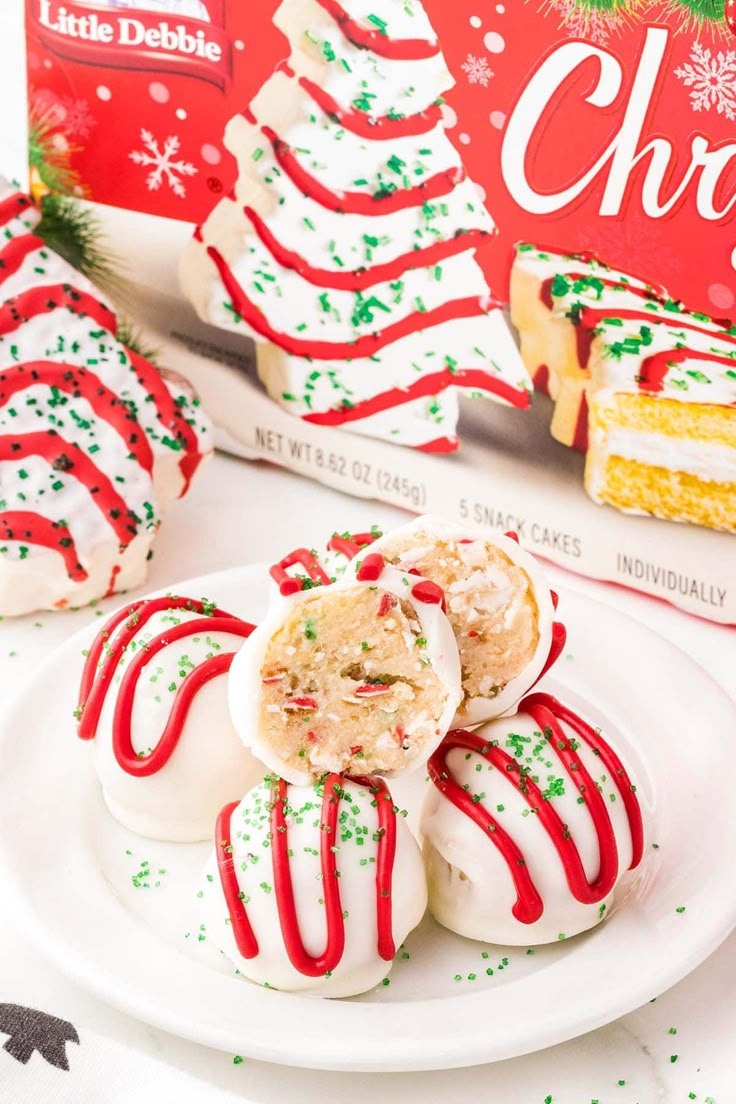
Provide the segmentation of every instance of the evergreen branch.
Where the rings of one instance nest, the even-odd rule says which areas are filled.
[[[72,197],[48,194],[42,198],[41,205],[42,219],[36,231],[46,244],[103,291],[112,295],[119,289],[122,282],[116,258],[106,249],[102,226],[97,216]]]
[[[157,366],[161,353],[161,348],[150,345],[139,329],[127,317],[118,318],[116,338],[124,345],[135,353]]]

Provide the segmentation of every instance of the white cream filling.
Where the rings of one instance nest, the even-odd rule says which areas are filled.
[[[710,443],[704,440],[677,438],[651,433],[642,433],[614,427],[605,435],[605,439],[598,441],[596,453],[600,463],[604,465],[610,455],[633,461],[646,465],[689,474],[704,481],[722,483],[736,483],[736,439],[733,447]]]

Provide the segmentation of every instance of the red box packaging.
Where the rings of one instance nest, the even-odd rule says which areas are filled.
[[[590,503],[602,501],[582,456],[557,443],[588,448],[588,371],[557,378],[525,329],[525,312],[512,302],[525,360],[538,391],[549,391],[557,407],[537,397],[531,415],[488,407],[480,414],[463,403],[464,454],[437,459],[284,416],[243,368],[244,342],[196,320],[187,302],[165,298],[177,295],[176,266],[192,230],[237,183],[236,163],[222,142],[227,121],[245,110],[291,47],[273,21],[277,0],[245,5],[234,0],[27,0],[33,186],[36,195],[58,187],[99,204],[132,277],[146,287],[137,304],[147,322],[189,367],[229,446],[248,455],[263,455],[360,495],[378,495],[413,509],[432,508],[500,528],[515,516],[530,547],[569,567],[648,591],[719,621],[736,622],[732,536],[626,513],[656,513],[667,494],[682,495],[681,484],[632,501],[620,490],[619,512]],[[712,391],[721,421],[708,423],[723,451],[703,461],[703,431],[676,430],[687,479],[718,467],[720,481],[712,513],[682,518],[720,529],[736,530],[736,429],[730,392],[731,324],[711,321],[736,315],[736,242],[732,218],[736,200],[736,27],[725,0],[668,0],[667,4],[619,0],[406,1],[404,8],[426,12],[456,84],[441,97],[444,125],[498,230],[476,253],[494,296],[509,303],[516,243],[531,243],[567,264],[563,281],[541,280],[543,298],[577,291],[580,280],[621,291],[621,280],[665,321],[686,327],[681,347],[701,344],[701,362],[690,368],[678,350],[683,388],[693,387],[692,410],[700,415],[710,401],[702,359],[715,362]],[[386,47],[395,0],[303,0],[305,33],[317,4],[335,18],[335,36],[357,34],[366,50]],[[648,441],[646,471],[676,470],[659,443]],[[602,355],[631,353],[631,342],[610,340]],[[662,382],[645,378],[639,389],[656,398]],[[558,308],[558,319],[580,322],[579,312]],[[459,471],[473,489],[456,499]],[[709,348],[711,326],[717,327],[718,351]],[[625,464],[616,475],[620,484],[631,478]],[[663,377],[673,368],[664,351]],[[288,0],[298,22],[300,6]]]

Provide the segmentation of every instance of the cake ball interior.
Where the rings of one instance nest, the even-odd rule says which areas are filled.
[[[469,541],[441,538],[421,530],[411,533],[403,533],[393,541],[390,536],[381,541],[381,552],[387,560],[405,570],[412,569],[435,582],[446,592],[448,618],[455,633],[461,660],[462,686],[465,702],[477,697],[494,698],[529,665],[535,656],[540,640],[538,607],[532,582],[524,569],[513,563],[503,550],[481,539]]]
[[[296,605],[268,645],[260,673],[262,684],[260,727],[263,739],[291,768],[357,773],[396,772],[411,764],[429,739],[435,740],[448,693],[433,666],[429,647],[413,604],[378,586],[315,591],[307,600]]]

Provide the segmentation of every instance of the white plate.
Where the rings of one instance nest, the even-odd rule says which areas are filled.
[[[426,918],[395,965],[389,984],[359,999],[331,1002],[265,990],[235,977],[232,968],[198,941],[191,891],[208,849],[206,845],[163,845],[144,840],[118,827],[103,806],[87,747],[76,739],[71,715],[87,632],[73,639],[50,659],[4,721],[0,740],[0,864],[7,898],[16,903],[24,929],[63,972],[113,1005],[149,1023],[204,1044],[267,1061],[313,1068],[378,1071],[447,1068],[503,1059],[554,1044],[609,1022],[651,999],[685,976],[722,942],[736,923],[736,882],[732,867],[736,836],[732,783],[736,714],[730,701],[703,671],[666,641],[604,606],[567,591],[559,609],[570,633],[567,653],[545,686],[604,726],[637,778],[648,822],[648,843],[642,868],[624,882],[609,919],[593,933],[534,951],[486,946],[448,934]],[[204,595],[245,618],[258,621],[265,609],[268,586],[264,568],[250,567],[184,583],[176,591],[195,597]],[[397,801],[413,805],[421,778],[394,785]],[[141,869],[151,870],[149,888],[132,882]]]

